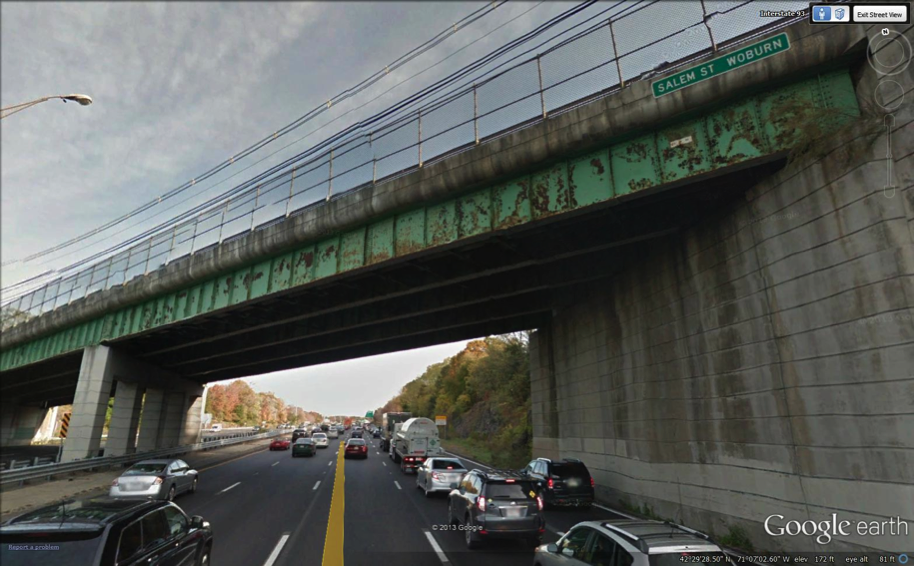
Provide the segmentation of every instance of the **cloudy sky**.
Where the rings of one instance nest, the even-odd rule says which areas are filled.
[[[3,3],[1,7],[0,101],[4,107],[52,94],[87,93],[95,100],[89,108],[52,100],[4,119],[0,128],[2,174],[0,251],[5,262],[45,249],[86,232],[188,181],[362,80],[488,2],[197,3]],[[157,218],[140,217],[81,245],[35,262],[5,265],[1,273],[4,286],[68,264],[115,240],[125,238],[266,168],[356,120],[378,111],[574,5],[570,3],[519,2],[504,5],[389,76],[368,91],[326,113],[309,128],[300,128],[286,143],[368,101],[412,75],[451,55],[450,60],[397,87],[385,96],[220,185],[188,192],[194,197],[174,210],[156,207]],[[291,402],[324,412],[360,412],[379,406],[432,363],[457,352],[464,344],[453,344],[254,378],[256,389],[272,390]]]

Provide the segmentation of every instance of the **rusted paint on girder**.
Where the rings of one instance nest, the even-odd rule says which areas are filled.
[[[492,199],[490,190],[486,189],[467,196],[457,201],[458,231],[458,237],[462,238],[492,231]]]
[[[425,247],[425,208],[403,214],[397,216],[395,222],[395,253],[398,257],[420,251]]]
[[[334,237],[318,243],[316,247],[317,253],[317,257],[315,269],[315,278],[318,279],[335,275],[338,271],[338,254],[340,246],[340,237]]]
[[[582,157],[569,162],[569,196],[572,208],[582,207],[610,199],[613,193],[611,180],[609,151],[605,149]]]
[[[366,254],[366,264],[375,264],[389,259],[394,256],[394,218],[391,217],[370,225],[368,231],[368,248]]]
[[[762,156],[767,151],[767,145],[761,130],[758,125],[755,110],[755,101],[750,100],[728,106],[717,112],[711,114],[707,120],[708,133],[712,150],[710,156],[712,164],[717,167],[725,166]]]
[[[427,207],[426,212],[426,246],[435,246],[445,244],[456,240],[457,236],[456,209],[456,202],[453,200],[440,204]]]
[[[654,135],[646,135],[611,147],[611,165],[613,176],[614,195],[618,196],[642,190],[659,184],[659,169],[658,158],[655,146]]]
[[[527,176],[493,188],[493,201],[494,213],[493,228],[497,230],[507,228],[530,221],[532,216],[529,196],[531,183],[530,177]]]

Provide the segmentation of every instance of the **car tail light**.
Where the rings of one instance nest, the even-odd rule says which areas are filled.
[[[164,478],[162,477],[155,477],[157,478],[153,481],[153,485],[160,485],[164,482]]]
[[[513,479],[506,479],[505,483],[513,483],[516,481]]]
[[[118,486],[118,479],[116,478],[111,482],[111,486],[114,487]]]
[[[591,487],[593,488],[595,487],[595,483],[593,477],[591,477],[590,480]]]
[[[537,495],[536,499],[538,510],[543,510],[543,500],[541,496]]]
[[[477,507],[480,511],[485,512],[486,510],[486,501],[484,497],[481,496],[477,498],[477,502],[476,503]]]
[[[432,479],[437,481],[440,480],[440,477],[438,473],[436,472],[432,472],[431,477],[432,475]]]
[[[547,488],[552,490],[554,487],[554,482],[552,478],[550,478],[549,480],[548,478]]]
[[[485,530],[480,530],[478,533],[481,535],[486,535],[489,533]]]

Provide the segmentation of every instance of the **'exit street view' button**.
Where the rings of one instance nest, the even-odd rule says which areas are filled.
[[[908,19],[908,5],[890,5],[868,4],[866,5],[857,5],[853,6],[853,18],[856,23],[905,23]]]

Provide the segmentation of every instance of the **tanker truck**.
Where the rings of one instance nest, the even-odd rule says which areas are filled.
[[[395,462],[400,463],[401,473],[414,472],[428,458],[439,456],[443,454],[436,424],[431,419],[423,417],[407,419],[396,429],[392,442],[391,457]]]

